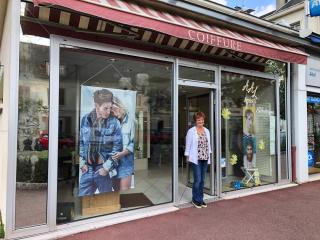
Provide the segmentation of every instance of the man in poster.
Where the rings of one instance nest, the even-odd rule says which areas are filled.
[[[113,103],[113,93],[107,89],[101,89],[95,91],[93,95],[95,108],[93,110],[82,117],[80,129],[80,167],[81,173],[79,183],[79,196],[94,195],[97,190],[101,193],[112,191],[112,183],[111,178],[117,174],[117,161],[113,160],[112,157],[115,153],[122,151],[122,141],[121,126],[119,120],[111,114],[111,111]]]
[[[243,161],[243,165],[245,169],[251,169],[256,167],[256,148],[255,127],[255,106],[245,106],[243,110]]]

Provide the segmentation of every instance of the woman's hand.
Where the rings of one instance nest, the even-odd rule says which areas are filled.
[[[120,159],[128,154],[128,151],[127,150],[123,150],[125,151],[114,153],[116,154],[112,155],[112,159],[116,161],[119,161]]]

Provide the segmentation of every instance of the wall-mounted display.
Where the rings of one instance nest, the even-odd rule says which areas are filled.
[[[135,128],[136,91],[103,88],[87,86],[81,86],[80,136],[79,161],[79,196],[93,195],[101,193],[110,192],[116,189],[113,185],[113,179],[120,179],[133,174],[134,164],[134,154]]]

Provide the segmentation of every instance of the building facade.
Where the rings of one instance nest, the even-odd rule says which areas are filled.
[[[265,191],[285,186],[293,180],[308,182],[306,157],[307,153],[307,111],[303,115],[299,109],[307,109],[305,76],[307,72],[308,51],[320,51],[307,40],[299,38],[297,32],[209,2],[187,1],[136,1],[44,0],[24,1],[7,1],[3,24],[0,58],[3,73],[0,80],[3,91],[0,119],[1,147],[1,209],[7,239],[46,234],[55,237],[174,210],[191,200],[192,175],[184,156],[186,131],[194,124],[192,119],[194,112],[201,111],[206,115],[206,127],[210,130],[213,153],[205,184],[206,199],[213,200],[245,192]]]
[[[277,0],[277,9],[273,12],[264,16],[265,19],[272,22],[285,25],[292,28],[296,30],[305,29],[311,29],[315,34],[320,34],[320,19],[317,17],[306,17],[306,12],[305,10],[306,4],[304,0],[292,0],[288,1],[282,0]]]
[[[307,108],[307,116],[302,116],[307,118],[307,132],[308,140],[307,144],[308,154],[304,161],[308,161],[308,173],[311,178],[315,178],[314,174],[319,173],[319,143],[318,128],[319,122],[317,113],[319,95],[318,90],[319,85],[320,69],[319,70],[320,62],[319,55],[310,50],[310,56],[308,60],[307,71],[305,85]],[[287,2],[281,1],[277,1],[277,10],[272,13],[265,16],[265,19],[275,22],[286,24],[292,28],[301,32],[301,33],[309,31],[307,38],[313,41],[313,37],[317,39],[320,32],[320,17],[316,17],[306,16],[307,12],[304,8],[309,5],[304,1],[296,1],[292,0]]]

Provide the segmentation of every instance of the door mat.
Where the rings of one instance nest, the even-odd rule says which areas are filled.
[[[147,196],[143,193],[133,193],[129,194],[120,194],[120,200],[121,208],[128,208],[146,206],[152,206],[154,205]]]

